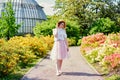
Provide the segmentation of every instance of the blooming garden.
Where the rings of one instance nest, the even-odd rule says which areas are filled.
[[[19,26],[20,28],[22,24],[16,24],[15,16],[15,12],[13,11],[12,4],[8,2],[5,10],[2,14],[0,18],[0,80],[19,80],[29,69],[30,67],[35,65],[38,60],[46,56],[48,51],[50,51],[53,45],[54,40],[53,39],[52,33],[52,29],[55,28],[57,22],[62,18],[66,23],[66,29],[68,40],[70,46],[80,46],[80,50],[82,55],[96,68],[96,70],[107,77],[111,76],[113,76],[105,80],[120,80],[120,68],[120,15],[120,1],[118,0],[66,0],[55,0],[56,2],[55,6],[54,6],[58,12],[56,15],[51,16],[47,16],[47,20],[42,22],[43,23],[37,23],[33,30],[33,33],[35,36],[28,35],[24,36],[25,35],[19,36],[14,36],[19,33],[18,32]]]
[[[116,74],[120,75],[120,33],[115,33],[117,34],[112,33],[107,35],[105,35],[102,33],[97,33],[97,34],[86,36],[88,37],[83,37],[82,40],[80,48],[81,52],[87,59],[90,63],[92,63],[101,74],[105,74],[109,76],[112,75]]]
[[[14,77],[16,73],[17,74],[19,70],[21,71],[27,68],[31,64],[40,58],[44,57],[47,53],[52,47],[53,43],[53,36],[45,36],[47,37],[41,36],[40,38],[36,37],[33,37],[29,34],[24,37],[20,36],[16,36],[7,41],[3,39],[0,39],[0,77],[4,77],[5,80],[13,80],[14,78],[7,77],[12,74],[14,74]],[[18,73],[20,74],[19,75],[21,74],[20,78],[21,77],[23,77],[21,76],[25,74]]]

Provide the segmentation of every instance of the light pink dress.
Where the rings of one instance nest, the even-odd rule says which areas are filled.
[[[53,60],[61,59],[65,59],[68,58],[69,55],[67,50],[67,46],[65,40],[67,37],[66,31],[64,29],[60,28],[58,29],[53,29],[54,40],[54,44],[52,50],[51,51],[50,58]]]

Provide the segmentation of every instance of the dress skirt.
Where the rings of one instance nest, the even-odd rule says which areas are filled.
[[[50,58],[53,60],[59,60],[68,58],[69,55],[67,50],[67,46],[65,42],[65,40],[61,40],[59,41],[55,41],[53,47],[51,51]]]

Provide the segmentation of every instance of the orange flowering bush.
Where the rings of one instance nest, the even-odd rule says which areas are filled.
[[[109,73],[112,68],[112,70],[117,69],[119,69],[120,67],[120,52],[119,54],[120,50],[120,33],[112,34],[110,34],[106,36],[104,34],[100,33],[98,34],[93,35],[86,37],[85,36],[82,40],[81,47],[81,52],[84,53],[85,57],[90,61],[88,62],[95,63],[99,64],[102,68],[103,69],[108,71]],[[117,73],[116,71],[115,73]]]
[[[109,45],[113,45],[115,47],[120,47],[120,33],[116,33],[118,34],[110,34],[107,36],[106,43]]]
[[[120,66],[120,53],[115,53],[108,56],[105,56],[104,61],[105,59],[105,62],[112,68],[116,68],[114,67]]]
[[[94,48],[98,47],[105,42],[106,38],[106,37],[103,33],[100,33],[96,34],[85,37],[82,38],[81,47],[81,51],[82,53],[86,53],[86,51],[89,51]]]

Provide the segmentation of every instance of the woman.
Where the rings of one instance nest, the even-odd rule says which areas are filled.
[[[59,21],[57,24],[56,28],[54,29],[53,30],[54,39],[54,43],[51,53],[50,57],[51,59],[56,61],[56,75],[58,76],[62,74],[61,70],[63,59],[69,58],[68,57],[68,50],[69,52],[67,37],[66,30],[65,29],[66,25],[65,21]]]

